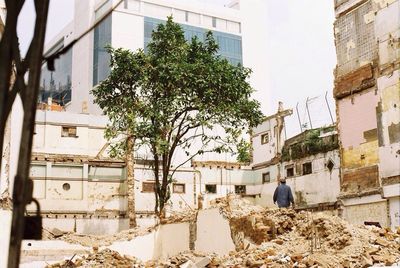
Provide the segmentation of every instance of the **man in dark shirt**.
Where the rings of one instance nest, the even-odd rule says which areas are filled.
[[[290,206],[291,203],[294,207],[294,201],[290,187],[286,185],[286,181],[284,178],[280,180],[280,184],[275,190],[273,198],[274,204],[277,203],[279,208],[283,208],[282,207],[286,208]]]

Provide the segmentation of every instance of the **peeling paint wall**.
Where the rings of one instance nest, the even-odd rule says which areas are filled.
[[[338,150],[337,150],[322,154],[322,153],[297,160],[296,161],[284,162],[281,165],[281,173],[285,175],[285,167],[290,166],[294,166],[295,177],[287,178],[286,182],[291,188],[295,200],[296,206],[305,207],[315,205],[322,203],[332,203],[336,202],[340,191],[339,186],[340,186],[339,171],[340,163]],[[277,185],[277,181],[275,180],[268,183],[262,184],[262,186],[260,199],[257,199],[257,204],[270,207],[274,207],[273,200],[273,194]],[[312,174],[302,175],[302,164],[307,163],[312,162]],[[334,164],[332,171],[327,168],[328,161],[332,161]]]
[[[335,7],[336,18],[335,27],[335,42],[337,53],[338,63],[335,73],[335,86],[334,93],[336,100],[339,135],[341,147],[341,197],[345,205],[344,213],[346,218],[353,222],[362,223],[363,219],[373,218],[377,220],[382,217],[382,224],[386,226],[398,226],[398,219],[390,209],[398,207],[400,192],[389,196],[385,188],[390,187],[400,189],[400,184],[398,180],[392,179],[400,175],[400,83],[399,75],[400,63],[400,0],[335,0]],[[353,198],[354,194],[363,196],[357,205],[350,205],[345,201]],[[373,202],[368,198],[377,195]],[[390,197],[389,206],[385,199]]]

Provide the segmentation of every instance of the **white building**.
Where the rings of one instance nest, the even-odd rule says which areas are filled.
[[[56,72],[50,72],[43,68],[42,85],[40,100],[46,104],[49,97],[63,106],[67,112],[78,113],[101,114],[99,107],[93,103],[93,97],[90,93],[91,89],[107,76],[110,70],[109,63],[109,56],[104,47],[108,45],[125,48],[134,51],[140,48],[145,49],[147,44],[150,40],[152,31],[159,24],[166,20],[168,16],[172,15],[175,21],[183,27],[187,40],[196,35],[201,41],[206,31],[212,30],[216,39],[220,46],[219,53],[233,63],[243,63],[242,50],[242,38],[240,16],[239,10],[220,6],[208,5],[193,1],[139,0],[126,0],[117,6],[120,1],[104,0],[90,0],[86,1],[75,1],[75,9],[74,20],[61,31],[47,46],[45,55],[50,55],[66,46],[93,25],[101,21],[95,28],[78,42],[55,62]],[[106,16],[112,8],[116,8],[110,15]]]

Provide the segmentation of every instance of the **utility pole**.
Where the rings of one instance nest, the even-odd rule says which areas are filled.
[[[17,29],[18,19],[25,0],[6,0],[7,15],[5,24],[4,33],[0,42],[0,136],[3,137],[6,122],[17,94],[21,97],[24,113],[20,146],[17,175],[15,177],[13,191],[13,200],[12,222],[8,262],[8,268],[19,268],[20,253],[24,230],[24,214],[26,205],[32,201],[33,182],[29,178],[29,173],[34,126],[37,100],[41,70],[43,59],[43,52],[49,3],[49,0],[34,0],[36,16],[34,34],[27,53],[25,59],[21,59],[18,42]],[[16,72],[14,84],[10,79],[15,65]],[[0,144],[0,152],[2,151],[3,143],[3,139]],[[28,80],[26,85],[24,77],[28,74]]]

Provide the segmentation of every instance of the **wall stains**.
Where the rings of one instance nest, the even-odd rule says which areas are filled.
[[[389,139],[390,143],[391,144],[400,142],[400,123],[394,124],[393,122],[392,124],[388,126]]]

